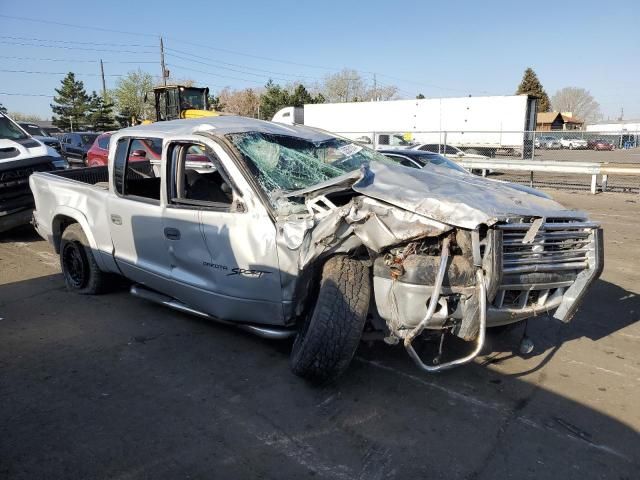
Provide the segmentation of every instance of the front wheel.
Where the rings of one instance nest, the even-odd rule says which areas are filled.
[[[359,343],[368,313],[371,287],[368,268],[361,262],[341,255],[330,258],[323,267],[322,277],[315,307],[305,320],[295,340],[290,359],[290,365],[293,372],[302,377],[315,382],[322,383],[334,380],[344,372],[352,360]]]
[[[62,235],[60,246],[60,257],[61,267],[65,283],[68,289],[80,294],[96,294],[103,291],[107,282],[107,275],[99,269],[86,236],[82,228],[79,224],[75,223],[66,228]]]

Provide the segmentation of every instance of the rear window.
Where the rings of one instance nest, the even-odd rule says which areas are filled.
[[[31,135],[38,136],[47,136],[37,125],[31,124],[25,124],[23,123],[19,125]]]

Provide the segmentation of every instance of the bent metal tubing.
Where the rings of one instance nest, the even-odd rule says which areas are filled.
[[[444,278],[446,272],[449,255],[450,238],[447,236],[443,241],[441,250],[441,254],[439,267],[433,290],[430,299],[427,311],[421,322],[405,337],[404,342],[405,348],[410,347],[412,342],[424,329],[435,312],[436,307],[439,301],[441,289]]]
[[[415,351],[410,343],[404,345],[409,355],[420,369],[429,373],[434,373],[453,368],[460,365],[467,363],[474,359],[479,353],[484,345],[486,329],[487,301],[486,294],[486,287],[484,279],[484,275],[481,268],[476,269],[476,282],[478,287],[479,303],[479,331],[474,350],[466,356],[438,365],[426,365]]]

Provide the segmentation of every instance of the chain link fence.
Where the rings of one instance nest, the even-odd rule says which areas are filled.
[[[397,132],[335,132],[340,135],[377,149],[394,148],[416,148],[441,154],[453,160],[474,159],[519,160],[546,163],[567,162],[596,163],[611,166],[640,166],[640,131],[605,132],[574,130],[553,131],[435,131]],[[592,180],[591,175],[557,172],[553,173],[537,172],[533,175],[528,172],[516,172],[494,168],[488,174],[495,178],[538,186],[590,190]],[[609,191],[640,193],[640,176],[616,174],[603,179]]]

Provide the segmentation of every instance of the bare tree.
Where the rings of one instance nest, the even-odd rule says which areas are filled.
[[[337,73],[327,76],[324,81],[322,92],[327,101],[332,102],[348,102],[361,100],[365,99],[366,93],[366,86],[365,82],[357,71],[350,69],[344,69]]]
[[[591,122],[601,119],[600,105],[593,97],[588,90],[577,87],[564,87],[556,92],[551,99],[552,106],[554,111],[565,112],[570,112],[576,117],[584,121]]]
[[[253,89],[249,88],[241,90],[231,90],[228,86],[218,93],[219,102],[222,106],[222,110],[225,112],[248,117],[257,117],[260,104],[260,94]]]
[[[398,87],[391,85],[385,85],[381,86],[379,85],[375,88],[369,88],[365,94],[364,100],[392,100],[396,98],[398,91]]]

